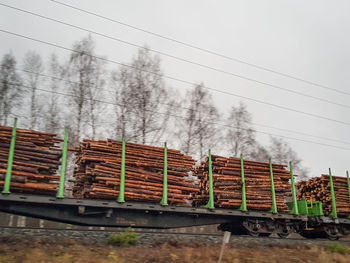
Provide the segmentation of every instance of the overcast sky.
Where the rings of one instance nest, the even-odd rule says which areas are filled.
[[[300,1],[173,1],[132,1],[101,0],[97,1],[59,0],[65,3],[150,31],[234,58],[317,83],[330,88],[350,93],[349,83],[350,59],[350,1],[322,1],[318,0]],[[350,95],[332,91],[216,56],[191,48],[77,11],[48,0],[26,1],[11,0],[13,1],[0,0],[1,4],[6,4],[70,23],[85,28],[139,45],[147,44],[150,48],[225,71],[341,104],[350,105]],[[240,100],[247,104],[255,123],[342,141],[337,142],[259,126],[255,126],[256,130],[349,149],[346,150],[299,141],[286,139],[303,160],[306,167],[310,168],[312,177],[328,171],[328,167],[332,167],[336,175],[345,175],[345,170],[350,168],[350,125],[309,116],[258,103],[222,93],[212,92],[213,98],[222,113],[226,113],[232,105],[237,105]],[[204,82],[208,87],[275,104],[350,124],[350,108],[343,107],[294,94],[261,84],[186,63],[167,57],[161,56],[164,73],[169,76],[192,82]],[[75,41],[87,35],[84,31],[79,30],[4,7],[0,5],[0,29],[13,32],[68,47]],[[17,58],[21,58],[27,50],[35,50],[45,58],[53,52],[67,58],[68,52],[49,46],[0,32],[0,56],[11,50]],[[138,48],[98,36],[92,35],[97,42],[97,53],[119,62],[128,62],[136,52]],[[167,80],[172,89],[182,92],[189,88],[185,83]],[[257,137],[261,143],[268,144],[269,136],[258,132]],[[111,64],[111,68],[118,66]]]

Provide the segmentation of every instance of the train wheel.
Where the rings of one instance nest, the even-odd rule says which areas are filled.
[[[281,238],[287,238],[288,237],[290,233],[289,232],[285,233],[286,232],[281,232],[276,234]]]
[[[287,238],[292,231],[292,229],[288,226],[282,226],[277,233],[277,235],[281,238]]]
[[[248,220],[244,222],[243,223],[243,224],[245,228],[247,234],[254,237],[258,237],[261,233],[259,233],[259,229],[261,228],[261,225],[257,222],[252,221]]]
[[[337,240],[339,239],[338,232],[339,232],[337,228],[335,227],[337,226],[325,226],[324,229],[323,234],[324,232],[325,237],[329,239],[330,240]]]

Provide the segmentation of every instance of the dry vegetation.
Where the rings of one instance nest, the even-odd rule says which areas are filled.
[[[122,247],[104,246],[86,246],[72,242],[49,242],[40,240],[22,241],[14,240],[0,240],[0,263],[61,263],[135,263],[186,262],[190,263],[197,262],[217,262],[220,248],[200,245],[189,246],[176,243],[170,243],[160,244],[155,247],[149,248],[137,246]],[[341,245],[334,243],[326,247],[306,246],[290,248],[275,248],[271,247],[245,248],[227,248],[222,262],[238,263],[249,262],[267,262],[271,263],[278,262],[317,262],[321,263],[332,262],[336,262],[343,263],[350,262],[350,256],[349,247],[344,247]]]

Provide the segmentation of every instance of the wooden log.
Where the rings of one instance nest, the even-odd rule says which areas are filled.
[[[73,195],[78,196],[82,195],[86,198],[111,198],[111,194],[119,189],[120,179],[121,155],[122,145],[120,141],[106,140],[101,140],[97,141],[91,140],[84,140],[76,149],[77,156],[76,160],[77,168],[74,172],[75,184]],[[164,148],[130,143],[126,143],[125,178],[125,185],[126,189],[129,194],[125,196],[126,200],[132,200],[154,202],[159,202],[163,192]],[[191,157],[183,154],[179,150],[168,149],[168,156],[167,160],[168,166],[168,199],[175,203],[182,204],[189,204],[192,194],[199,191],[198,184],[194,180],[188,177],[194,166],[195,162]],[[132,193],[137,194],[137,196],[130,194]],[[96,189],[96,184],[100,185]],[[155,199],[150,197],[158,197]]]

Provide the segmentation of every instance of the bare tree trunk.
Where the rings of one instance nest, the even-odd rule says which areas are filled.
[[[193,90],[186,95],[187,118],[180,122],[178,136],[181,142],[180,148],[188,154],[196,155],[196,158],[201,159],[205,156],[207,150],[215,146],[216,146],[219,135],[219,131],[213,121],[219,120],[219,115],[212,101],[209,93],[204,89],[202,84],[196,86]]]
[[[47,132],[56,133],[61,129],[59,123],[61,114],[63,109],[59,107],[59,98],[55,92],[59,91],[60,83],[60,79],[63,74],[63,69],[60,65],[56,55],[52,54],[50,58],[49,65],[48,69],[50,74],[52,77],[50,80],[50,87],[52,92],[50,95],[49,103],[46,103],[47,105],[45,122],[46,130]]]
[[[92,130],[92,139],[95,139],[96,137],[96,128],[95,117],[93,113],[91,113],[92,117],[91,116]],[[92,110],[93,112],[93,109]]]
[[[257,150],[260,147],[256,141],[255,136],[255,131],[251,122],[251,116],[246,107],[242,102],[237,107],[233,106],[231,109],[230,114],[226,121],[228,127],[224,138],[226,147],[228,154],[238,157],[241,154],[243,154],[245,158],[251,158],[252,155],[256,156]],[[259,152],[262,153],[262,151]]]
[[[10,109],[11,109],[10,105],[7,101],[6,99],[3,103],[4,103],[4,125],[7,126],[7,121],[10,113]]]
[[[186,142],[185,147],[185,154],[188,155],[190,154],[192,137],[192,130],[190,126],[187,133],[187,138],[185,144]]]
[[[39,74],[43,72],[43,64],[40,55],[31,51],[26,53],[23,61],[24,77],[25,85],[30,87],[31,96],[30,101],[30,129],[34,129],[38,128],[38,116],[41,111],[41,107],[37,99],[37,90],[40,84]]]
[[[79,98],[79,101],[77,105],[77,109],[78,111],[77,116],[76,131],[77,139],[80,140],[80,130],[82,118],[82,115],[84,103],[84,98],[83,96]],[[84,94],[83,85],[81,81],[79,85],[80,87],[80,94]],[[81,77],[81,74],[80,75]]]
[[[33,129],[35,129],[37,123],[36,108],[36,89],[32,89],[31,94],[32,92],[31,97],[31,124],[30,128]]]
[[[122,127],[122,138],[125,138],[126,134],[125,120],[125,116],[124,111],[121,116],[122,120],[121,119]]]
[[[142,143],[145,144],[146,142],[146,104],[145,106],[146,102],[145,98],[144,97],[143,103],[142,120],[142,129],[141,127],[142,133]]]
[[[164,132],[167,128],[167,116],[160,117],[155,113],[162,110],[168,112],[170,106],[161,106],[170,101],[167,95],[168,93],[161,74],[159,57],[152,57],[148,50],[140,49],[137,55],[132,62],[133,68],[121,67],[118,71],[113,74],[112,79],[113,87],[116,88],[116,101],[118,105],[115,106],[117,117],[117,121],[116,125],[123,135],[136,142],[147,143],[153,143],[163,136]],[[156,75],[148,72],[156,72]]]
[[[275,162],[288,165],[289,161],[293,162],[293,167],[296,174],[298,174],[298,180],[305,179],[308,177],[309,172],[307,168],[303,167],[302,162],[302,160],[298,157],[296,152],[283,140],[278,138],[270,137],[271,143],[269,149],[269,151],[271,155],[271,159]]]
[[[73,81],[69,84],[70,89],[75,96],[71,98],[72,112],[76,121],[75,128],[76,140],[79,140],[81,136],[83,123],[84,123],[85,119],[87,124],[90,120],[91,130],[84,130],[84,132],[92,134],[96,137],[96,122],[97,114],[95,111],[97,107],[95,103],[97,94],[94,89],[98,87],[98,84],[94,84],[91,80],[97,78],[97,72],[99,69],[99,63],[94,54],[95,44],[91,37],[89,36],[77,42],[73,45],[73,49],[76,52],[72,52],[68,65],[67,74]]]
[[[20,109],[22,100],[24,91],[21,86],[22,82],[20,77],[16,71],[16,60],[14,56],[10,53],[4,55],[1,61],[0,68],[0,116],[2,116],[4,125],[8,125],[8,119],[13,109]]]
[[[200,159],[202,159],[204,157],[203,148],[204,147],[203,142],[202,134],[200,132],[199,137],[199,143],[200,155]]]

